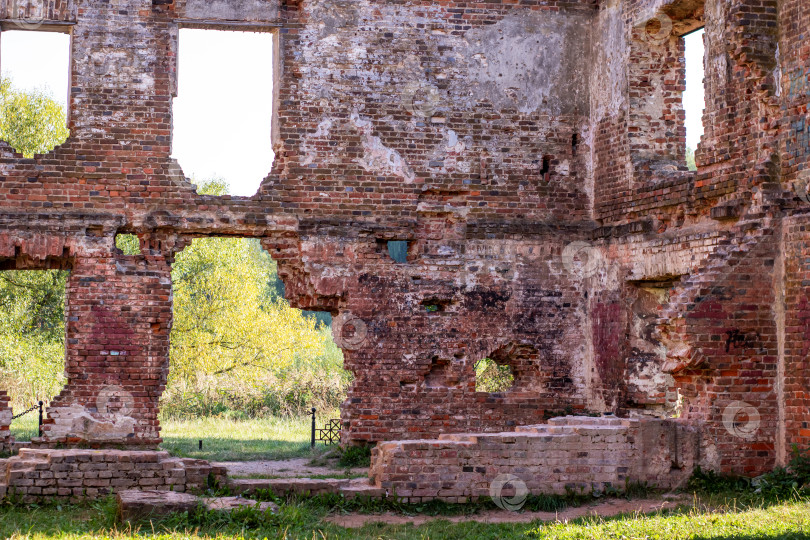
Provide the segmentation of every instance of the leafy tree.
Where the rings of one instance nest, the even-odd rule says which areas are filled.
[[[197,239],[176,258],[172,273],[175,309],[172,336],[172,379],[195,380],[200,375],[218,376],[226,375],[245,381],[259,381],[264,375],[292,365],[297,355],[319,355],[323,350],[323,340],[314,320],[305,318],[301,313],[267,291],[268,274],[275,272],[275,264],[256,240],[221,238]]]
[[[139,255],[141,254],[139,238],[133,234],[120,234],[116,236],[115,243],[117,248],[123,251],[125,255]]]
[[[10,78],[0,79],[0,140],[6,141],[17,151],[30,158],[37,154],[44,154],[65,141],[70,134],[66,124],[65,110],[44,91],[20,91],[13,88]]]
[[[691,148],[687,148],[686,153],[686,159],[687,165],[690,171],[697,171],[697,168],[695,158],[695,150]]]
[[[1,387],[8,388],[15,408],[29,407],[39,399],[48,399],[56,395],[63,385],[64,357],[64,327],[65,291],[68,271],[10,271],[0,272],[0,373]]]

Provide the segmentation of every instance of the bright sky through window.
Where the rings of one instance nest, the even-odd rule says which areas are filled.
[[[177,158],[187,176],[202,180],[218,177],[224,179],[230,186],[230,195],[254,195],[263,179],[270,172],[273,160],[271,133],[273,90],[272,34],[266,33],[240,32],[190,29],[180,29],[178,64],[178,96],[174,101],[173,157]]]
[[[46,92],[66,109],[69,89],[69,64],[70,36],[64,33],[52,32],[18,31],[3,31],[0,41],[0,76],[11,79],[14,87],[21,90],[41,90]]]
[[[702,120],[703,111],[705,107],[704,70],[704,30],[702,29],[684,37],[686,48],[686,90],[683,97],[686,116],[687,144],[688,148],[696,149],[704,130]]]
[[[181,29],[180,34],[179,67],[179,95],[174,104],[174,133],[173,152],[187,175],[202,180],[219,176],[230,184],[232,195],[252,195],[271,168],[273,157],[271,139],[273,66],[272,61],[273,36],[268,33],[230,32],[209,30]],[[60,33],[9,31],[2,33],[1,67],[3,76],[10,76],[17,88],[28,89],[48,87],[58,102],[65,104],[69,77],[66,58],[69,53],[69,36]],[[686,111],[687,146],[695,149],[703,132],[702,113],[704,106],[703,30],[686,36],[687,88],[683,98]]]

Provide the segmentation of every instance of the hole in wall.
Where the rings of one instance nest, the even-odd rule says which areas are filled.
[[[162,418],[224,415],[252,417],[304,416],[312,406],[319,410],[319,424],[336,417],[338,408],[345,399],[352,376],[343,366],[343,353],[333,340],[329,314],[303,312],[290,306],[284,297],[276,263],[256,239],[232,238],[199,238],[177,255],[172,267],[173,297],[173,325],[171,333],[170,370],[167,387],[161,402]],[[164,447],[170,449],[182,442],[182,436],[171,432],[172,424],[166,424]]]
[[[704,83],[705,73],[704,60],[705,48],[704,44],[705,28],[701,28],[682,37],[685,47],[685,69],[686,77],[685,82],[686,88],[683,94],[683,104],[685,115],[686,139],[686,155],[687,165],[690,170],[697,170],[695,159],[695,152],[704,132],[703,119],[703,114],[705,107],[705,88]]]
[[[421,304],[424,310],[428,313],[437,313],[444,312],[447,308],[452,302],[450,300],[437,298],[429,298],[422,301]]]
[[[551,156],[543,156],[541,169],[540,173],[542,177],[544,182],[549,182],[550,178],[551,164]]]
[[[182,28],[179,32],[178,67],[178,94],[173,103],[173,156],[183,167],[184,173],[194,178],[222,178],[226,186],[225,193],[240,196],[249,196],[256,193],[262,180],[271,170],[274,157],[272,149],[273,91],[273,34],[269,32],[251,32]]]
[[[512,367],[507,364],[500,364],[489,358],[485,358],[475,363],[476,388],[476,392],[498,393],[502,393],[512,389],[515,385],[515,375]]]
[[[130,256],[137,255],[141,255],[140,242],[136,234],[117,234],[115,238],[115,244],[116,248],[122,251],[124,255]]]
[[[69,270],[14,270],[0,272],[0,389],[6,391],[10,398],[14,416],[37,405],[38,401],[44,401],[46,407],[52,398],[60,393],[65,384],[66,294]],[[17,441],[27,441],[38,435],[38,411],[35,410],[11,422],[11,432]]]
[[[18,152],[29,158],[37,154],[45,154],[64,142],[69,134],[67,123],[69,96],[70,58],[70,34],[50,31],[22,31],[2,31],[0,43],[0,130],[0,139],[7,142]]]
[[[387,242],[387,247],[388,253],[392,260],[400,264],[406,264],[409,245],[408,241],[391,240]]]

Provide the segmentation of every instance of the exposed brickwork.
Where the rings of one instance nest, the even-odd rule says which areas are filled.
[[[643,482],[664,488],[676,487],[687,480],[698,457],[698,437],[683,424],[673,420],[589,418],[585,417],[566,417],[551,419],[548,425],[526,426],[513,433],[444,435],[438,440],[381,442],[373,451],[370,475],[375,486],[409,502],[419,502],[436,499],[452,502],[463,502],[497,496],[512,497],[514,492],[493,493],[491,489],[500,475],[513,475],[524,483],[530,494],[565,494],[567,490],[589,492],[610,489],[623,490],[629,483]]]
[[[199,0],[54,1],[27,15],[72,28],[70,140],[47,155],[25,161],[0,142],[0,269],[68,268],[67,387],[49,408],[43,443],[154,445],[160,440],[156,406],[166,380],[171,314],[170,262],[194,237],[218,235],[256,237],[276,260],[293,306],[333,312],[337,339],[356,378],[342,411],[346,444],[436,437],[447,432],[496,432],[537,423],[559,409],[667,416],[681,405],[684,421],[704,425],[700,459],[705,467],[753,474],[784,461],[791,443],[808,443],[805,351],[807,204],[791,186],[809,180],[810,126],[807,115],[810,9],[803,0],[546,0],[511,2],[332,0],[217,2],[215,10]],[[170,155],[178,25],[275,31],[279,42],[274,133],[275,164],[254,198],[198,196]],[[706,24],[708,98],[696,174],[684,168],[683,47],[678,35]],[[475,393],[474,362],[489,355],[513,366],[519,378],[513,390],[500,394]],[[126,258],[114,249],[115,233],[138,233],[144,255]],[[387,255],[387,240],[409,241],[407,264],[394,263]],[[671,21],[672,34],[650,36],[649,20]],[[571,246],[593,256],[584,269]],[[739,420],[735,407],[758,417]]]
[[[0,461],[0,498],[6,495],[19,498],[24,502],[33,502],[47,498],[60,498],[75,501],[99,498],[111,493],[133,488],[146,490],[191,492],[207,489],[210,474],[217,481],[224,480],[225,471],[201,460],[171,458],[167,452],[107,450],[65,450],[21,449],[18,456]]]
[[[12,416],[12,411],[9,398],[5,391],[0,390],[0,452],[8,452],[11,450],[14,440],[10,432],[10,427]]]

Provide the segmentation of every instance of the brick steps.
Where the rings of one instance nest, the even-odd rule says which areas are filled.
[[[341,493],[348,498],[352,498],[360,496],[381,497],[385,496],[385,490],[370,484],[368,479],[363,478],[355,479],[337,479],[282,478],[278,479],[235,479],[229,480],[228,485],[235,494],[246,495],[254,494],[258,491],[268,491],[273,494],[279,496],[288,494],[313,495],[332,493]]]
[[[19,494],[24,502],[36,502],[44,498],[60,498],[75,501],[94,498],[127,489],[139,489],[169,491],[184,491],[204,489],[208,484],[209,474],[222,482],[225,475],[225,470],[201,460],[173,458],[166,452],[111,450],[71,450],[21,449],[19,455],[0,461],[0,482],[4,482],[7,487],[7,492],[12,491]]]
[[[567,489],[599,490],[622,487],[628,482],[642,481],[663,488],[678,486],[690,475],[696,456],[694,448],[697,434],[692,428],[676,421],[645,418],[623,419],[608,417],[564,417],[543,425],[525,426],[516,432],[443,435],[439,440],[382,441],[372,452],[371,473],[377,487],[408,502],[421,502],[436,499],[452,502],[462,502],[492,495],[494,488],[508,495],[511,488],[497,482],[516,477],[531,494],[566,493]],[[681,463],[683,468],[672,470],[673,462]],[[665,445],[660,441],[677,441]]]

